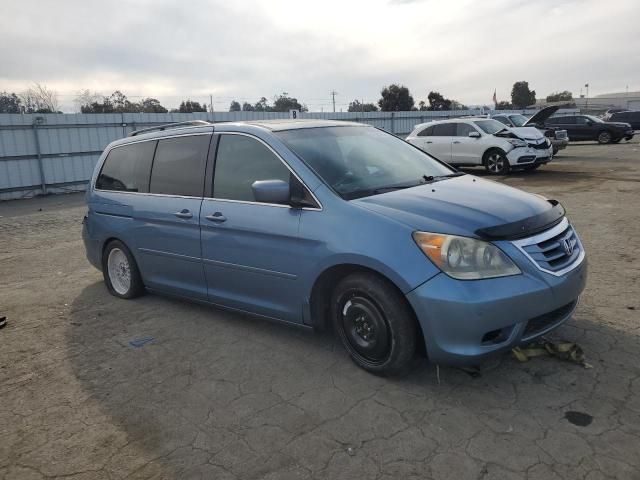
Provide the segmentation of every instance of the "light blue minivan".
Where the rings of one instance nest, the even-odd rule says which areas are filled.
[[[108,146],[98,162],[87,192],[88,211],[82,224],[88,260],[103,272],[105,282],[112,295],[129,299],[150,291],[178,296],[315,329],[331,326],[356,364],[375,374],[398,374],[407,371],[418,353],[439,364],[477,364],[485,357],[532,340],[557,327],[571,317],[586,282],[587,264],[582,243],[558,202],[459,172],[393,135],[370,126],[347,122],[306,120],[277,120],[215,124],[192,122],[139,131]]]

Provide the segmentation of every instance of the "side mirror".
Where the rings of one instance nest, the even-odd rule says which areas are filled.
[[[473,132],[469,132],[468,136],[472,138],[480,138],[480,133],[476,131],[471,131]]]
[[[256,202],[277,204],[289,204],[291,195],[289,183],[281,180],[261,180],[259,181],[255,181],[251,186],[253,192],[254,198]]]

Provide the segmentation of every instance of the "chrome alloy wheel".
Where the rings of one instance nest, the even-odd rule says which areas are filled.
[[[505,167],[505,163],[507,160],[500,154],[496,152],[492,152],[487,158],[487,168],[490,172],[495,173],[500,173],[504,171]]]
[[[131,285],[131,268],[126,254],[120,248],[113,248],[109,253],[107,264],[107,268],[110,281],[113,288],[119,295],[125,295],[129,292]]]

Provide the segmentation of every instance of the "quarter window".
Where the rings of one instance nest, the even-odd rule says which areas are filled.
[[[157,142],[153,141],[146,141],[122,146],[114,148],[109,152],[98,177],[96,181],[96,188],[104,190],[132,192],[148,192],[149,176],[155,148]]]
[[[187,196],[202,196],[206,158],[211,137],[210,135],[191,135],[159,140],[153,164],[150,185],[150,193]]]
[[[421,137],[424,136],[431,136],[433,131],[433,126],[428,126],[430,127],[425,128],[418,133],[417,136]]]
[[[215,165],[213,193],[214,198],[243,201],[255,201],[252,188],[252,184],[256,181],[265,180],[280,180],[290,182],[290,171],[272,151],[259,141],[244,135],[228,135],[223,134],[220,138]]]

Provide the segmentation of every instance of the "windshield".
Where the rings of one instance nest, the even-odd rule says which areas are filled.
[[[605,122],[601,119],[597,117],[590,115],[586,115],[584,116],[595,123],[603,123]]]
[[[343,198],[347,200],[376,194],[400,188],[406,188],[433,181],[455,174],[454,170],[440,163],[425,153],[395,136],[371,127],[323,127],[319,128],[299,129],[277,132],[278,137]]]
[[[488,134],[494,134],[500,131],[505,129],[505,125],[498,121],[490,119],[485,120],[478,120],[474,121],[475,125]]]
[[[509,117],[513,124],[517,127],[522,127],[528,120],[528,118],[523,115],[519,114],[515,114],[517,115],[512,115]]]

